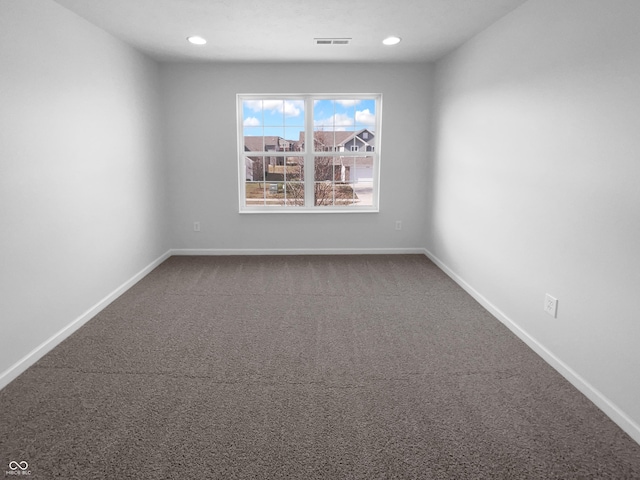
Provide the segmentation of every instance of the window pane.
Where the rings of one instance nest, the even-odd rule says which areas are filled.
[[[355,122],[355,106],[360,103],[360,100],[346,99],[337,99],[334,103],[334,130],[354,130]]]
[[[336,183],[335,188],[335,205],[339,206],[352,205],[357,203],[354,192],[353,185],[348,183]]]
[[[341,170],[340,181],[345,182],[352,182],[354,167],[356,161],[356,157],[340,157]]]
[[[331,152],[335,151],[335,135],[333,130],[325,130],[325,127],[318,127],[314,132],[314,152]]]
[[[247,181],[245,185],[245,205],[248,206],[264,205],[264,182],[253,182]]]
[[[352,184],[356,200],[356,204],[360,206],[373,206],[373,183],[374,161],[373,157],[369,156],[370,157],[356,157],[352,159],[354,163],[351,169],[349,180]]]
[[[285,127],[285,134],[284,132],[286,143],[286,151],[295,151],[297,152],[304,151],[303,147],[304,139],[304,127]]]
[[[286,200],[285,204],[288,206],[304,206],[304,183],[300,182],[285,182],[285,194]]]
[[[314,204],[317,206],[332,206],[336,204],[336,180],[340,181],[341,168],[340,161],[340,157],[332,156],[316,156],[314,159]]]
[[[286,156],[271,156],[265,157],[265,165],[266,181],[299,181],[304,180],[304,157],[290,156]]]
[[[314,206],[334,206],[334,185],[330,180],[325,182],[314,182]]]
[[[262,100],[246,100],[242,102],[243,108],[243,127],[254,127],[258,126],[263,125]]]
[[[281,149],[284,138],[284,127],[265,127],[264,130],[265,134],[264,141],[265,147],[265,151],[277,151]]]
[[[284,100],[279,100],[272,99],[268,100],[263,100],[262,104],[263,106],[263,110],[264,126],[284,126]]]
[[[263,181],[265,177],[264,157],[260,156],[244,156],[245,168],[245,181]]]
[[[284,205],[284,182],[269,181],[265,182],[266,188],[265,187],[266,205],[269,206],[280,206]]]
[[[335,177],[334,170],[334,163],[337,157],[329,156],[324,157],[318,156],[314,158],[314,181],[333,181]]]
[[[251,157],[245,156],[245,205],[249,206],[264,205],[265,196],[264,171],[264,157]]]
[[[283,168],[284,180],[287,181],[304,181],[304,157],[288,156],[286,159],[286,163]]]
[[[334,100],[314,100],[314,112],[313,116],[314,120],[314,127],[325,127],[333,129],[334,123],[333,119],[334,113]]]
[[[335,106],[333,100],[316,100],[314,103],[314,151],[318,152],[329,151],[334,151],[335,144],[334,139],[334,133],[335,128],[334,121]]]
[[[343,152],[357,151],[358,142],[355,139],[355,133],[352,126],[350,129],[345,127],[343,130],[335,132],[336,146],[336,151]]]
[[[374,129],[376,122],[376,116],[375,99],[364,99],[359,102],[356,106],[355,113],[355,124],[358,130],[365,128]]]
[[[304,117],[304,100],[287,100],[284,102],[285,122],[285,126],[294,126],[301,127],[302,130],[304,126],[305,115]]]
[[[262,133],[262,127],[244,127],[244,147],[245,151],[258,152],[264,151],[264,139]]]
[[[341,206],[348,205],[373,206],[373,183],[374,157],[330,156],[317,156],[314,160],[314,189],[315,205],[327,205]]]

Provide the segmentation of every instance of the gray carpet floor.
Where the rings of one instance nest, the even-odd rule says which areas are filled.
[[[423,256],[415,255],[359,256],[171,257],[0,392],[0,455],[3,462],[27,461],[33,479],[187,479],[615,479],[640,478],[640,447],[547,364]]]

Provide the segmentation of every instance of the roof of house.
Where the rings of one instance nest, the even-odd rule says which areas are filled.
[[[276,146],[280,146],[282,142],[288,142],[293,144],[297,144],[298,142],[294,140],[288,140],[278,136],[244,136],[245,151],[263,151],[263,138],[264,140],[264,146],[265,148],[270,145]]]
[[[357,131],[318,131],[314,132],[314,138],[323,145],[340,146],[344,145],[357,136],[365,143],[370,144],[375,136],[374,132],[367,128],[364,128]],[[265,151],[269,145],[280,146],[283,142],[287,142],[293,145],[295,149],[300,149],[305,141],[305,132],[301,130],[299,140],[288,140],[278,136],[244,136],[245,151]],[[369,139],[362,139],[361,134],[366,131],[372,134]],[[265,149],[263,150],[263,140]]]
[[[325,145],[334,145],[339,146],[345,144],[353,138],[359,135],[365,131],[371,133],[371,139],[361,139],[366,143],[370,144],[371,140],[375,137],[375,133],[366,127],[357,131],[319,131],[314,132],[315,139]],[[300,131],[300,136],[299,143],[304,143],[305,139],[305,132]]]

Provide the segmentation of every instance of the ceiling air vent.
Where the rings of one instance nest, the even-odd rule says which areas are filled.
[[[313,42],[317,45],[349,45],[351,42],[351,38],[315,38]]]

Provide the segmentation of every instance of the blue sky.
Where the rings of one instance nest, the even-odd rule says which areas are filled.
[[[304,130],[304,100],[244,100],[243,105],[244,136],[280,136],[289,140],[298,140],[300,131]],[[366,127],[373,129],[375,125],[375,99],[360,99],[356,100],[341,99],[337,100],[314,100],[314,127],[325,131],[334,130],[359,130]]]

